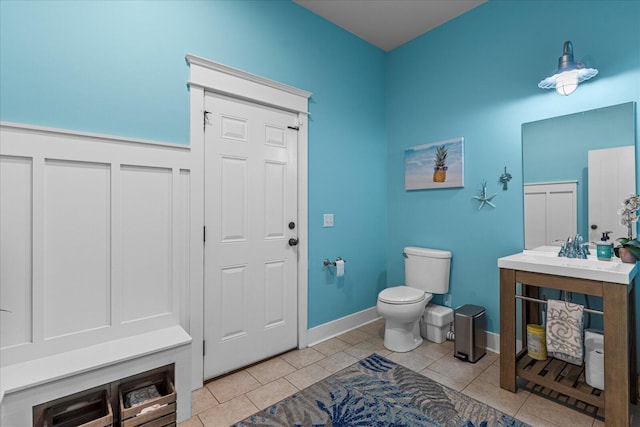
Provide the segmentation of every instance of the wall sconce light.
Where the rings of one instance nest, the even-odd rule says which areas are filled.
[[[598,74],[598,70],[593,68],[585,68],[584,64],[580,62],[574,62],[573,47],[571,41],[564,41],[563,54],[559,59],[558,69],[554,75],[540,81],[538,87],[544,89],[550,89],[555,88],[559,95],[569,95],[576,90],[578,84],[590,79]]]

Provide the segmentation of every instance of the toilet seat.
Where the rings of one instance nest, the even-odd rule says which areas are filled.
[[[405,286],[395,286],[397,287],[388,288],[383,290],[379,293],[378,300],[385,303],[401,305],[402,304],[410,304],[422,301],[426,298],[426,292],[421,290]]]

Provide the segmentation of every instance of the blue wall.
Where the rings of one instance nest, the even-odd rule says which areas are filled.
[[[486,306],[489,331],[499,332],[499,274],[496,259],[523,249],[523,215],[521,127],[523,123],[640,99],[640,1],[530,1],[491,1],[390,52],[387,61],[388,192],[389,247],[388,278],[390,283],[401,282],[403,275],[401,252],[403,245],[417,245],[452,250],[451,287],[453,306],[469,303]],[[460,189],[409,191],[404,190],[403,150],[411,146],[452,138],[465,137],[465,187]],[[599,69],[598,77],[581,85],[572,96],[562,97],[553,91],[539,89],[536,84],[555,70],[565,40],[572,40],[576,59]],[[488,193],[497,194],[494,200],[497,207],[479,209],[474,199],[482,180],[487,180]],[[513,178],[504,192],[498,179],[506,165]]]
[[[387,54],[289,1],[0,2],[0,119],[4,120],[188,144],[188,69],[183,55],[191,53],[313,92],[309,136],[309,324],[310,328],[375,305],[377,291],[388,285],[403,283],[403,246],[414,245],[452,250],[451,289],[454,307],[469,302],[487,307],[488,329],[498,333],[499,318],[497,258],[523,249],[521,123],[640,99],[640,1],[490,1]],[[465,137],[465,188],[418,191],[404,191],[404,148],[457,137]],[[555,70],[564,40],[572,40],[576,57],[601,72],[567,98],[537,88],[537,82]],[[345,257],[348,271],[344,279],[335,280],[322,265],[323,258]],[[477,209],[476,194],[482,180],[487,180],[489,192],[496,193],[496,208]],[[502,191],[498,179],[506,165],[513,178],[507,191]],[[322,228],[322,213],[335,213],[335,228]]]
[[[386,153],[384,65],[385,53],[290,1],[85,1],[58,1],[18,2],[0,1],[0,120],[177,143],[189,144],[188,66],[183,57],[190,53],[312,92],[309,129],[309,326],[312,327],[376,305],[377,292],[386,285]],[[338,281],[323,268],[322,260],[339,256],[347,260],[347,275]],[[322,228],[323,213],[335,213],[335,228]]]

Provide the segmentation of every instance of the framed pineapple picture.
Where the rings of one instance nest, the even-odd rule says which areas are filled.
[[[410,190],[463,187],[464,183],[464,138],[463,137],[411,147],[405,150],[405,189]]]

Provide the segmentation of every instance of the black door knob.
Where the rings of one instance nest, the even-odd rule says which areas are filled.
[[[589,227],[593,230],[595,230],[599,227],[595,224],[593,224]]]
[[[298,239],[294,238],[290,238],[288,242],[290,246],[294,246],[298,245]]]

